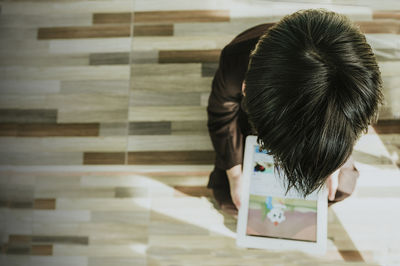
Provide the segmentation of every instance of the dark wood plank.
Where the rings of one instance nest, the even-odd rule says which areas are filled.
[[[167,24],[165,25],[134,25],[133,35],[136,36],[172,36],[174,31],[173,24]]]
[[[154,11],[134,12],[134,22],[158,22],[156,23],[165,22],[173,23],[186,22],[226,22],[230,21],[230,15],[229,10],[173,10],[169,11]]]
[[[30,244],[32,240],[32,237],[29,235],[9,235],[8,239],[8,243],[15,244]]]
[[[198,197],[203,197],[201,196],[208,197],[212,197],[212,190],[204,186],[174,186],[175,191],[174,192],[174,196],[177,197],[187,196]]]
[[[47,199],[35,199],[34,202],[34,209],[54,210],[56,207],[56,199],[51,198]]]
[[[88,245],[90,239],[86,236],[54,236],[32,235],[9,235],[8,242],[9,244],[14,245],[28,244],[29,245],[37,243],[46,244],[52,244],[56,243],[67,244],[73,244]]]
[[[202,77],[213,77],[215,74],[217,70],[219,64],[216,62],[204,62],[203,64],[202,62],[202,67],[201,69],[202,73]]]
[[[143,164],[156,165],[167,165],[169,164],[186,165],[192,164],[197,165],[204,165],[213,164],[215,159],[215,151],[150,151],[148,152],[128,152],[128,164],[133,165]]]
[[[0,123],[0,136],[17,136],[18,132],[18,124],[14,123]]]
[[[171,122],[130,122],[129,125],[129,135],[170,135],[171,133]]]
[[[57,123],[57,109],[0,109],[0,122],[7,123]]]
[[[378,134],[400,134],[400,120],[396,119],[398,120],[378,120],[378,122],[377,123],[373,125],[373,127]]]
[[[114,165],[117,164],[125,164],[125,153],[123,152],[84,152],[83,160],[83,164],[86,165],[110,164]]]
[[[34,204],[35,203],[31,201],[15,200],[9,200],[7,203],[7,207],[13,209],[29,209],[33,208]]]
[[[71,244],[88,245],[89,243],[89,238],[86,236],[52,236],[33,235],[31,238],[32,243],[41,243],[52,244],[56,243],[61,244]]]
[[[389,19],[384,19],[380,20],[366,21],[360,21],[355,23],[360,26],[361,31],[364,33],[385,33],[396,34],[400,34],[400,21]]]
[[[3,251],[5,254],[12,255],[29,255],[31,251],[31,247],[27,245],[15,245],[5,244],[3,247]]]
[[[220,49],[213,49],[209,50],[159,50],[159,63],[181,63],[212,62],[218,62],[221,51]]]
[[[34,123],[20,124],[0,123],[0,136],[34,137],[61,136],[99,136],[99,123],[67,123],[63,124],[49,123]]]
[[[365,261],[364,260],[361,254],[358,250],[339,250],[339,252],[342,257],[344,261],[361,262]]]
[[[53,253],[53,246],[51,245],[34,245],[31,247],[30,254],[32,255],[49,256],[51,256]]]
[[[145,22],[146,23],[152,22],[157,23],[168,23],[191,22],[226,22],[230,21],[230,14],[229,10],[174,10],[170,11],[150,11],[134,12],[133,16],[130,12],[110,13],[94,13],[92,18],[93,24],[129,24],[132,20],[137,23]]]
[[[95,24],[130,24],[133,18],[132,17],[132,13],[128,12],[121,12],[117,13],[94,13],[92,17],[92,23]]]
[[[378,11],[373,11],[373,19],[396,19],[400,20],[400,11],[387,10],[387,11],[380,10]]]
[[[117,52],[113,53],[94,53],[89,55],[89,65],[125,65],[129,64],[129,57],[130,57],[129,53],[125,52]]]
[[[171,134],[174,135],[207,135],[209,134],[207,124],[205,121],[172,121],[171,123],[172,129],[171,127],[172,131]]]
[[[119,37],[129,37],[131,29],[130,25],[105,26],[101,25],[95,26],[88,26],[62,27],[58,27],[38,28],[37,40],[63,39],[67,39],[90,38],[96,38]]]

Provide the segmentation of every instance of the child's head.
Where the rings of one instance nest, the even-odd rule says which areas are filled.
[[[309,10],[301,10],[285,17],[271,28],[261,37],[251,54],[247,72],[245,76],[245,93],[244,102],[251,122],[257,132],[258,139],[264,148],[270,151],[278,165],[287,177],[289,188],[293,186],[307,195],[323,185],[328,176],[345,163],[351,154],[355,143],[361,134],[377,116],[378,106],[382,101],[382,83],[376,59],[363,34],[347,17],[324,9],[313,9]]]

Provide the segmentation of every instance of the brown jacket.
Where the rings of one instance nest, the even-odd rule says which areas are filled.
[[[248,122],[248,118],[242,107],[242,83],[248,66],[249,54],[254,48],[261,35],[273,24],[269,23],[265,23],[253,27],[244,31],[234,38],[230,43],[225,46],[221,52],[218,67],[212,82],[212,88],[208,103],[207,111],[208,115],[208,128],[212,143],[216,153],[215,167],[210,176],[207,188],[224,188],[229,189],[229,183],[226,174],[226,170],[243,162],[244,148],[245,139],[247,135],[254,135]],[[334,202],[342,200],[350,195],[354,190],[358,176],[358,172],[351,157],[342,168],[339,177],[339,188]]]

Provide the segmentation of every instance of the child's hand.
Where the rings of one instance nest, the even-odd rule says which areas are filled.
[[[242,173],[241,164],[239,164],[226,171],[227,173],[228,178],[230,187],[230,189],[232,200],[238,210],[239,210],[241,202],[240,203],[242,177]]]
[[[333,173],[333,174],[329,176],[327,180],[328,190],[328,199],[332,201],[335,199],[335,195],[338,188],[338,178],[340,170],[340,168]]]

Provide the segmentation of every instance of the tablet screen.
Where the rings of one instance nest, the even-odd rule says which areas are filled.
[[[274,166],[273,157],[267,154],[266,150],[260,150],[259,145],[254,145],[252,160],[252,166],[250,178],[249,204],[248,209],[246,235],[253,236],[286,239],[311,242],[317,242],[317,210],[318,194],[315,192],[305,198],[292,189],[285,195],[286,190],[280,176],[274,172]]]

